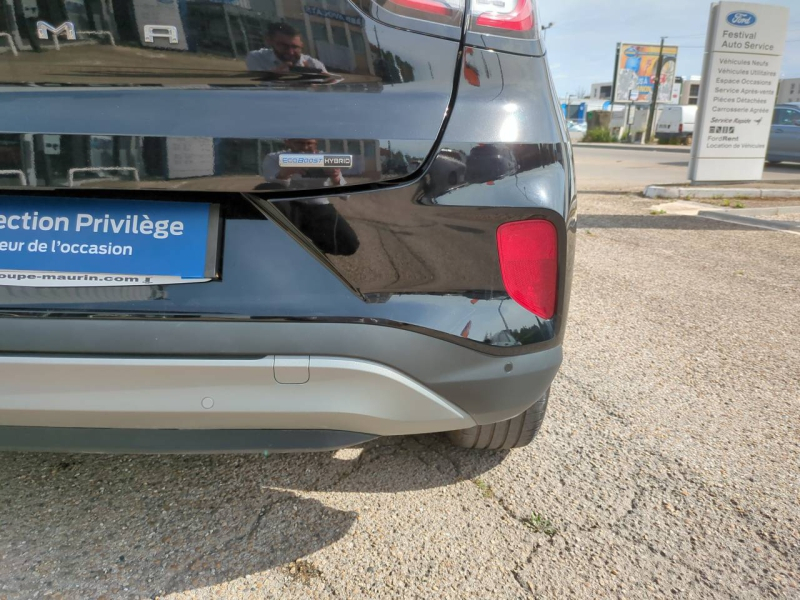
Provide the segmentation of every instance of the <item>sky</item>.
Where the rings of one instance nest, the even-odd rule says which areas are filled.
[[[677,75],[687,77],[701,74],[706,30],[711,2],[703,0],[539,0],[539,15],[542,24],[555,23],[546,33],[546,45],[550,67],[560,98],[583,89],[588,93],[592,83],[612,81],[615,55],[617,42],[646,43],[659,44],[661,36],[667,36],[666,45],[678,45]],[[781,71],[783,77],[800,77],[800,0],[771,0],[757,3],[787,6],[790,10],[787,39]]]

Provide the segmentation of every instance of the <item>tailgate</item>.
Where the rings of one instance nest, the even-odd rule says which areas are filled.
[[[225,3],[181,0],[92,0],[35,2],[7,3],[0,22],[0,73],[0,187],[15,188],[109,188],[208,191],[281,191],[343,187],[407,177],[419,169],[438,137],[451,98],[460,42],[383,25],[346,1],[240,0]]]

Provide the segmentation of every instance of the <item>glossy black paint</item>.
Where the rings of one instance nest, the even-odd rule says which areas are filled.
[[[316,144],[317,152],[352,154],[354,166],[328,182],[330,171],[321,177],[298,172],[275,187],[277,192],[316,189],[330,185],[346,187],[410,177],[433,151],[451,100],[459,51],[459,42],[402,31],[370,19],[345,0],[330,0],[325,10],[304,0],[270,0],[274,10],[190,1],[114,0],[114,11],[80,16],[79,4],[40,0],[40,16],[26,18],[0,9],[0,31],[11,31],[18,53],[0,52],[0,188],[96,186],[103,189],[178,189],[202,191],[248,191],[269,189],[274,180],[265,167],[267,156],[290,150],[304,141]],[[70,18],[78,24],[78,40],[67,42],[62,34],[57,52],[51,39],[38,41],[34,23],[42,17],[57,25]],[[180,30],[180,43],[172,44],[160,37],[146,43],[143,31],[146,20],[158,18]],[[300,48],[297,64],[278,61],[275,48],[288,41]],[[297,35],[269,32],[278,23]],[[105,31],[104,35],[80,35],[80,31]],[[150,12],[138,14],[147,4]]]
[[[575,205],[571,157],[545,63],[540,59],[467,48],[458,72],[457,95],[434,156],[419,164],[420,173],[406,176],[406,183],[390,185],[368,182],[345,186],[322,197],[313,190],[258,189],[247,195],[213,192],[212,181],[226,182],[220,175],[190,193],[180,188],[146,192],[138,185],[123,193],[103,184],[103,190],[60,191],[65,198],[71,195],[205,201],[221,203],[225,220],[222,281],[208,283],[144,288],[48,289],[0,287],[0,304],[7,316],[75,317],[342,322],[376,323],[419,331],[492,354],[518,354],[560,345],[568,305],[575,234]],[[507,297],[500,274],[494,233],[502,222],[543,217],[555,223],[559,234],[559,287],[556,317],[542,321]],[[365,115],[364,128],[375,132],[398,126],[391,118]],[[317,119],[296,125],[300,129],[318,126]]]
[[[340,83],[395,84],[428,78],[427,60],[435,67],[439,57],[432,54],[420,63],[420,54],[401,43],[407,34],[372,20],[347,0],[328,0],[324,3],[301,0],[233,0],[223,3],[188,0],[124,0],[77,2],[66,0],[35,0],[22,3],[6,2],[0,12],[0,31],[5,32],[0,55],[0,83],[7,85],[45,85],[183,87],[213,86],[238,87],[335,86]],[[452,59],[458,46],[431,39],[419,43],[442,54],[450,46]],[[459,31],[460,22],[450,28]]]
[[[393,142],[386,139],[275,138],[261,139],[234,137],[191,136],[35,134],[0,134],[0,189],[96,189],[206,191],[270,191],[278,195],[327,187],[349,187],[410,177],[423,164],[430,151],[432,140]],[[352,168],[319,170],[307,169],[286,169],[288,178],[282,180],[277,158],[282,152],[349,153],[353,158]],[[201,119],[202,109],[195,106],[196,116]],[[151,122],[149,126],[155,132],[160,124]],[[57,153],[50,150],[53,144],[58,146]],[[22,112],[11,107],[15,114]],[[435,128],[438,124],[427,123]]]
[[[354,210],[374,209],[373,193],[355,195],[326,204],[306,204],[307,218],[318,229],[299,231],[301,244],[274,221],[259,216],[231,196],[222,201],[225,224],[222,281],[185,285],[107,288],[26,288],[0,285],[0,304],[5,315],[30,316],[72,316],[252,320],[295,320],[368,322],[414,328],[487,350],[555,339],[554,322],[540,320],[508,299],[501,285],[493,233],[498,223],[534,216],[549,217],[563,229],[563,224],[555,213],[534,209],[487,209],[476,215],[476,209],[417,205],[422,213],[405,220],[386,201],[377,194],[384,207],[387,230],[373,239],[372,219],[344,217],[337,226],[336,202],[350,203]],[[432,244],[427,253],[417,253],[405,243],[415,244],[419,232]],[[297,207],[296,202],[277,204],[280,211]],[[419,189],[419,185],[403,187],[410,194]],[[387,245],[386,237],[397,239],[397,245]],[[343,236],[332,232],[333,226],[340,232],[350,230]],[[393,223],[392,216],[400,216],[400,223]],[[331,229],[321,230],[320,224],[330,225]]]

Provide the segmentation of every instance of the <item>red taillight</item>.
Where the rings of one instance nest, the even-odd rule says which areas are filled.
[[[503,281],[507,292],[516,302],[528,310],[545,319],[553,318],[556,306],[558,278],[558,236],[555,226],[548,221],[541,219],[512,222],[501,225],[497,230],[497,239],[499,258]]]
[[[464,12],[464,0],[353,0],[354,3],[373,18],[392,26],[453,39],[460,39]],[[438,25],[447,25],[448,29],[442,30]],[[437,24],[433,29],[429,28],[429,23]],[[383,9],[391,15],[382,14]]]
[[[504,10],[496,10],[493,8],[487,8],[476,17],[475,26],[500,29],[511,31],[529,31],[535,28],[534,10],[533,9],[532,0],[506,0],[510,6]],[[476,5],[479,11],[482,4],[488,4],[476,0]],[[473,7],[473,14],[477,11]]]
[[[391,0],[394,4],[415,10],[430,14],[448,16],[452,14],[452,9],[447,5],[441,2],[437,2],[436,0]]]

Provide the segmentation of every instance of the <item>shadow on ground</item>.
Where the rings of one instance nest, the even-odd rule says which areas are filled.
[[[0,589],[11,596],[32,597],[36,592],[68,590],[76,585],[113,598],[140,595],[149,597],[222,583],[294,561],[336,542],[348,533],[358,514],[333,508],[316,499],[300,496],[297,491],[390,493],[438,487],[473,478],[499,464],[508,452],[471,452],[453,448],[437,436],[379,439],[360,448],[332,453],[274,455],[152,456],[70,455],[31,453],[0,453]]]

